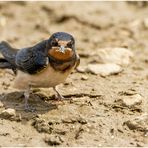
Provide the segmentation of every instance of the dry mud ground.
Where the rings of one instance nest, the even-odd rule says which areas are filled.
[[[81,65],[86,65],[94,60],[91,55],[92,50],[94,53],[97,49],[107,47],[126,47],[134,53],[134,59],[128,67],[124,67],[124,71],[116,75],[103,77],[89,73],[81,73],[74,71],[64,84],[59,85],[59,90],[66,98],[64,102],[57,102],[52,100],[53,93],[52,89],[35,89],[30,99],[30,103],[38,110],[32,113],[28,113],[23,110],[23,105],[24,101],[22,92],[14,90],[11,86],[15,77],[8,71],[0,70],[0,99],[2,104],[0,108],[0,113],[7,108],[11,108],[16,110],[16,116],[8,117],[4,115],[0,117],[0,146],[148,146],[147,120],[148,102],[148,14],[148,7],[146,3],[108,2],[0,2],[0,40],[8,40],[14,47],[19,48],[33,45],[41,40],[46,39],[54,32],[61,31],[69,32],[75,36],[77,49],[81,57]],[[143,98],[142,103],[132,107],[122,106],[118,101],[120,98],[129,97],[134,94],[140,94]]]

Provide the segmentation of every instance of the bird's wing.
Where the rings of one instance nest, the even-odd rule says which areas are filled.
[[[48,62],[48,57],[46,51],[46,41],[43,41],[38,44],[32,47],[26,48],[23,49],[18,52],[16,56],[16,62],[15,60],[18,69],[19,69],[27,73],[31,74],[35,74],[39,72],[45,68],[46,66],[47,68]]]

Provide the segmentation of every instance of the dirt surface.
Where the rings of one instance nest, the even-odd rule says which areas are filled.
[[[10,71],[6,70],[0,70],[0,146],[148,146],[148,119],[147,115],[148,111],[148,14],[148,7],[147,3],[129,2],[0,2],[0,40],[5,40],[10,42],[14,47],[19,48],[33,45],[38,42],[49,37],[53,33],[59,31],[69,32],[75,36],[77,50],[81,58],[81,66],[85,66],[90,63],[95,62],[90,53],[95,52],[100,48],[111,47],[125,47],[134,53],[134,59],[121,73],[104,77],[88,73],[82,73],[75,71],[70,75],[64,84],[59,85],[58,89],[66,99],[62,102],[53,101],[52,97],[54,93],[52,89],[35,89],[28,102],[38,110],[32,113],[24,111],[24,101],[23,92],[15,90],[11,87],[14,79],[14,77]],[[136,95],[141,96],[140,102],[130,106],[124,104],[121,100]],[[9,115],[4,114],[4,110],[8,108],[15,109],[14,115]]]

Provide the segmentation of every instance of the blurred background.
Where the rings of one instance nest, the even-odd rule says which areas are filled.
[[[148,28],[148,20],[147,16],[148,8],[148,2],[0,2],[0,40],[5,40],[9,41],[13,44],[18,47],[28,46],[41,40],[48,38],[53,32],[62,31],[68,32],[74,35],[77,41],[77,48],[81,50],[93,50],[99,47],[110,46],[129,46],[135,48],[135,46],[145,46],[145,41],[148,35],[146,31]]]

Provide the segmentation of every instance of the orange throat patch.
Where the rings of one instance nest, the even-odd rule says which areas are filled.
[[[66,48],[64,53],[60,52],[58,47],[52,47],[52,49],[50,49],[48,54],[58,60],[66,60],[72,57],[74,53],[72,49],[70,48]]]

